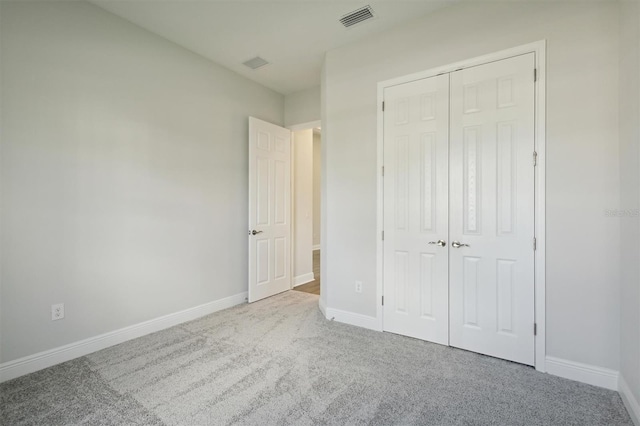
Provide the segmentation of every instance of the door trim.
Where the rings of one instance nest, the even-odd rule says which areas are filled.
[[[383,225],[383,182],[382,171],[384,155],[384,124],[382,108],[385,88],[435,76],[439,74],[497,61],[529,53],[534,53],[537,76],[535,87],[534,125],[535,129],[535,149],[538,155],[535,173],[535,219],[534,223],[536,243],[534,278],[534,308],[537,331],[535,338],[535,367],[537,371],[546,372],[545,360],[546,356],[545,279],[545,260],[546,236],[545,205],[546,157],[545,153],[546,141],[546,39],[443,66],[379,82],[377,86],[377,223],[377,245],[376,254],[377,258],[376,275],[376,317],[379,331],[383,331],[383,310],[382,306],[384,253],[382,237]]]
[[[293,132],[303,130],[311,129],[319,127],[321,127],[321,120],[314,120],[316,121],[312,121],[304,123],[297,124],[286,126],[285,127]]]

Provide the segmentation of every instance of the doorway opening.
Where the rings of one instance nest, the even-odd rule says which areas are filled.
[[[250,303],[308,284],[315,284],[299,289],[311,293],[320,294],[320,252],[316,253],[316,267],[314,268],[314,250],[320,246],[320,220],[321,132],[320,120],[286,128],[249,116],[249,166],[248,205],[249,209],[248,238],[248,299]],[[316,159],[314,168],[314,151]]]
[[[297,125],[292,130],[292,223],[293,227],[292,238],[292,259],[293,279],[292,286],[293,290],[320,295],[320,230],[321,180],[321,127],[319,122],[314,124],[307,123],[302,130]]]

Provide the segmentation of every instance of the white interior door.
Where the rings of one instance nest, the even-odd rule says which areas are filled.
[[[388,331],[443,344],[448,344],[448,223],[448,178],[449,78],[447,74],[396,86],[385,89],[384,138],[384,314],[383,329]]]
[[[534,363],[534,90],[534,53],[515,57],[451,73],[450,201],[450,345],[530,365]]]
[[[252,302],[291,289],[291,183],[290,179],[291,163],[291,132],[287,129],[250,117],[249,122],[249,270],[248,301]]]

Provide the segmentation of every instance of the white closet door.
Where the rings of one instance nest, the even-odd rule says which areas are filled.
[[[448,247],[436,244],[439,240],[446,241],[448,233],[448,151],[449,75],[442,75],[384,89],[384,140],[384,314],[383,329],[387,331],[448,345]]]
[[[534,57],[532,53],[451,73],[450,205],[450,344],[457,347],[530,365],[534,364],[534,191]],[[456,241],[464,245],[456,248]]]

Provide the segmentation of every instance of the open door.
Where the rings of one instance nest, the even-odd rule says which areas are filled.
[[[249,270],[248,299],[249,303],[283,292],[291,288],[291,168],[291,130],[251,117],[249,122]]]

